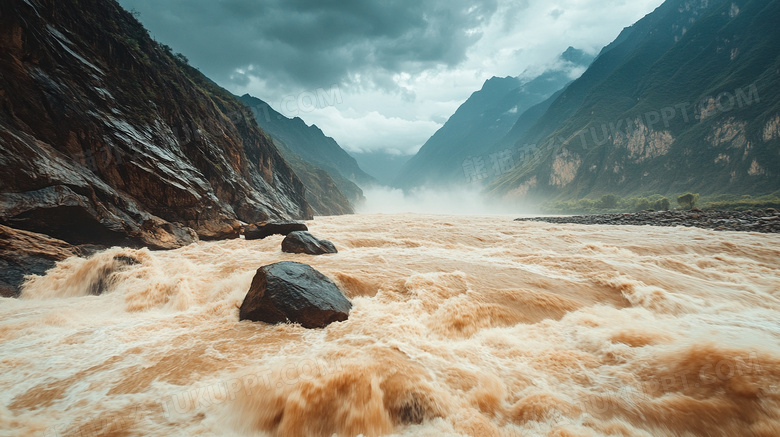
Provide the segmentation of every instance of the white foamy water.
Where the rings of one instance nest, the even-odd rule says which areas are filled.
[[[0,435],[29,436],[356,436],[773,436],[780,436],[780,236],[681,228],[597,227],[519,222],[503,217],[404,215],[361,215],[318,219],[308,223],[313,234],[334,241],[339,254],[319,257],[281,253],[279,235],[260,241],[205,242],[165,253],[115,248],[90,259],[67,259],[46,275],[29,282],[21,299],[0,299]],[[321,330],[238,321],[238,310],[257,268],[283,259],[308,263],[336,281],[354,304],[349,320]],[[131,256],[141,264],[123,265],[114,256]],[[94,288],[107,290],[100,296],[88,295]]]

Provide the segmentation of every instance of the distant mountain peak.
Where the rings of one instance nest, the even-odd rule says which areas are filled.
[[[481,89],[483,91],[491,91],[497,89],[509,89],[517,87],[521,85],[521,80],[516,77],[509,76],[503,77],[494,76],[489,79],[485,81]]]
[[[580,49],[577,49],[572,46],[569,46],[566,51],[561,54],[560,59],[571,63],[580,65],[589,63],[592,58],[588,53]]]
[[[503,76],[505,77],[497,76],[492,76],[491,78],[486,81],[486,83],[491,82],[503,81],[508,80],[513,80],[516,78],[512,76]]]

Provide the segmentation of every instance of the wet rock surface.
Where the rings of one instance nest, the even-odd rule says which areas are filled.
[[[272,235],[287,235],[293,232],[300,231],[308,231],[308,228],[305,223],[293,221],[277,221],[272,222],[249,225],[244,228],[244,235],[247,240],[252,240],[263,239]]]
[[[303,231],[297,231],[289,234],[282,242],[282,251],[288,253],[294,253],[314,255],[333,254],[338,252],[333,243],[327,240],[320,240],[310,233]]]
[[[125,267],[140,265],[141,261],[129,256],[114,256],[111,263],[103,265],[98,272],[94,281],[88,286],[88,293],[91,295],[101,295],[109,289],[109,278],[111,274]]]
[[[37,274],[41,275],[54,266],[56,262],[72,256],[81,255],[84,251],[80,248],[44,235],[14,229],[0,225],[0,297],[19,297],[25,275]]]
[[[257,271],[250,288],[240,308],[239,319],[263,322],[273,324],[293,322],[299,324],[306,328],[322,328],[332,323],[347,320],[352,305],[337,286],[326,276],[307,265],[294,262],[281,262],[262,267]]]
[[[676,227],[674,226],[693,227],[725,231],[738,231],[768,233],[780,233],[780,212],[774,209],[747,211],[703,211],[695,209],[688,211],[665,211],[653,212],[649,211],[634,213],[547,217],[519,218],[514,221],[532,221],[592,225],[643,225]]]

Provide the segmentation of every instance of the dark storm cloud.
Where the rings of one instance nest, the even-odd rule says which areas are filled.
[[[250,75],[282,85],[317,87],[338,83],[356,75],[374,85],[383,83],[382,76],[402,71],[413,73],[437,65],[454,66],[464,59],[467,49],[482,36],[481,30],[497,9],[497,0],[187,0],[118,0],[125,8],[138,11],[141,20],[156,38],[188,56],[195,65],[220,83],[246,84]]]

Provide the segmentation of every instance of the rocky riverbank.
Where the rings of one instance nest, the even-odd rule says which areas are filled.
[[[668,211],[608,214],[523,218],[516,219],[516,221],[537,221],[553,223],[561,223],[595,225],[643,225],[676,227],[674,226],[695,227],[717,230],[774,233],[780,232],[780,212],[774,209],[747,211],[704,211],[695,209],[688,211]]]

